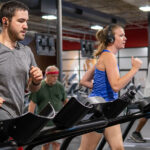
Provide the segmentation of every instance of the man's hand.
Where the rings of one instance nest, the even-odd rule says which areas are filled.
[[[30,70],[30,76],[32,79],[33,84],[36,84],[34,85],[38,84],[37,85],[40,84],[42,79],[43,79],[43,75],[41,70],[37,67],[32,66]]]
[[[5,100],[1,97],[0,98],[0,108]]]

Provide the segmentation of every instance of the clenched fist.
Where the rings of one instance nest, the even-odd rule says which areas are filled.
[[[132,57],[131,59],[132,67],[137,69],[141,69],[140,68],[143,62],[139,59],[137,58]]]
[[[39,83],[40,85],[42,78],[43,80],[43,75],[41,70],[37,67],[32,66],[30,70],[30,77],[32,78],[32,82],[38,85]]]

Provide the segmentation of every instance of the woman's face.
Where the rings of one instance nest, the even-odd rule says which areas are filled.
[[[120,49],[125,48],[125,44],[127,39],[125,36],[125,33],[123,28],[119,27],[115,29],[114,28],[114,33],[115,39],[114,43],[113,43],[115,47],[119,50]]]

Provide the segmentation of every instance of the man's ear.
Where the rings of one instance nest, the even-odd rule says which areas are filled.
[[[8,23],[8,18],[7,17],[3,17],[2,20],[2,24],[6,25],[7,27]]]

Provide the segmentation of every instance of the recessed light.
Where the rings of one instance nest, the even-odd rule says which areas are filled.
[[[146,6],[139,7],[139,9],[145,12],[146,12],[150,11],[150,6],[146,5]]]
[[[103,27],[99,25],[93,25],[92,24],[91,29],[98,30],[103,29]]]
[[[42,18],[45,19],[49,20],[53,20],[57,19],[57,17],[53,15],[43,15]]]

